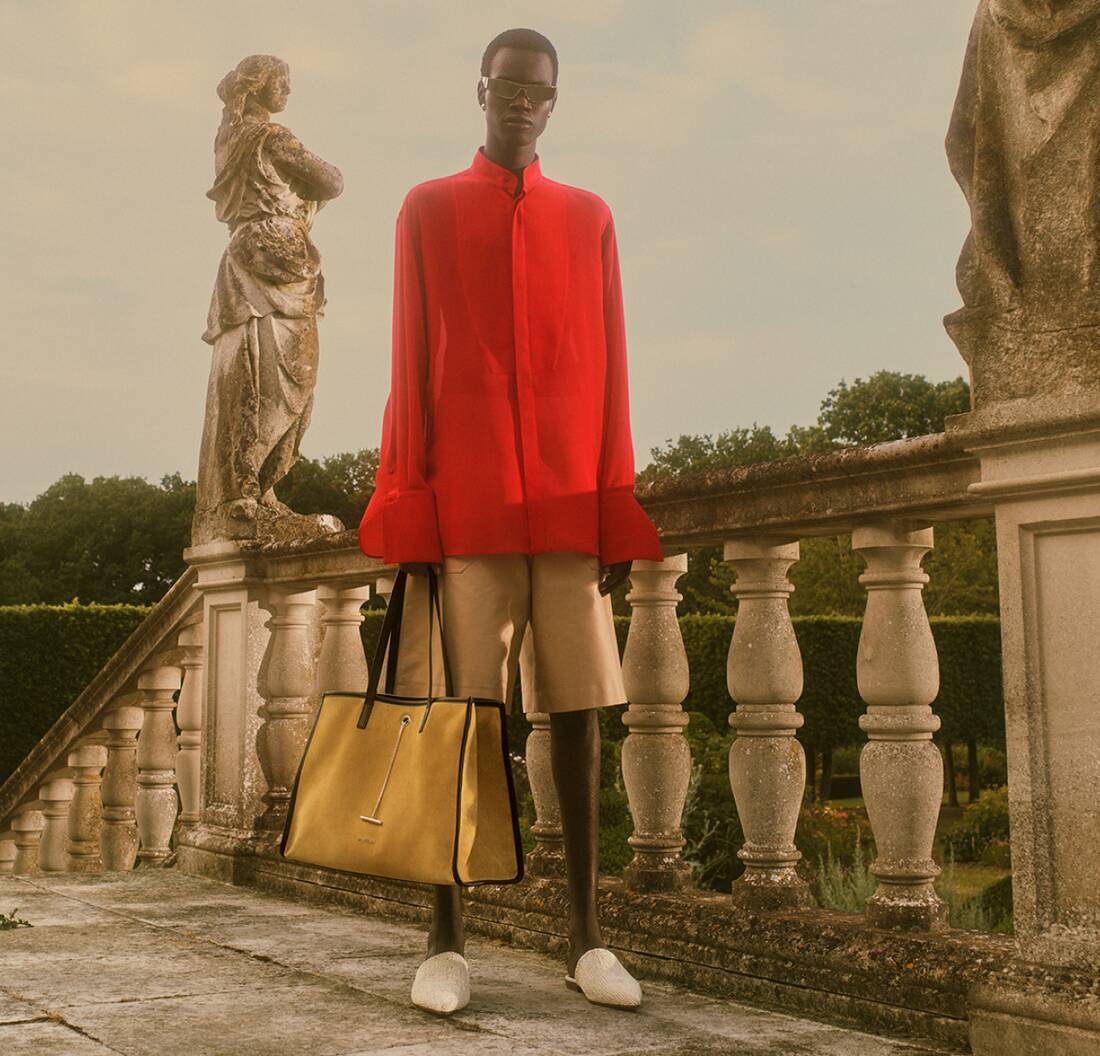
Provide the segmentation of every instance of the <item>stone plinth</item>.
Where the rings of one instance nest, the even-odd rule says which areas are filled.
[[[1100,667],[1096,643],[1100,617],[1100,397],[1000,402],[948,420],[948,431],[981,459],[982,476],[970,489],[994,504],[997,533],[1016,935],[1022,959],[1052,971],[1018,979],[1012,989],[987,990],[981,999],[985,1020],[975,1039],[975,1053],[993,1055],[1008,1036],[1015,1039],[1013,1051],[1100,1052],[1100,1004],[1070,1000],[1052,1003],[1042,979],[1053,978],[1059,968],[1095,974],[1100,970]],[[1080,1031],[1087,1030],[1089,1047],[1081,1048]],[[1072,1023],[1055,1009],[1072,1008]]]
[[[245,836],[252,832],[255,819],[264,812],[266,785],[256,748],[263,721],[260,710],[266,703],[258,688],[260,668],[270,639],[267,588],[263,580],[261,558],[226,540],[186,549],[183,557],[198,570],[197,586],[203,596],[203,693],[206,721],[201,747],[202,794],[199,822],[180,831],[178,853],[182,863],[195,834],[190,830],[202,828],[225,836]]]

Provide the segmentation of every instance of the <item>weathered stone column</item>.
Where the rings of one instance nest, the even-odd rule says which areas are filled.
[[[687,569],[687,553],[680,553],[660,561],[634,560],[630,574],[631,590],[625,595],[633,610],[622,665],[629,706],[621,721],[630,729],[623,745],[621,764],[634,827],[628,841],[636,853],[622,875],[627,886],[638,891],[676,891],[690,884],[690,868],[680,857],[684,841],[680,826],[691,770],[690,748],[682,732],[689,720],[680,705],[690,689],[688,662],[675,608],[682,597],[674,585]]]
[[[103,735],[99,734],[97,740],[80,745],[68,753],[67,764],[74,772],[74,793],[68,814],[68,846],[70,858],[69,872],[100,872],[103,866],[100,849],[101,813],[101,773],[107,761],[107,749],[102,742]]]
[[[1091,392],[995,405],[949,420],[949,430],[981,459],[981,481],[970,488],[995,504],[1013,874],[1014,926],[1022,957],[1031,962],[1086,972],[1100,979],[1100,722],[1100,658],[1096,633],[1100,622],[1100,376]],[[1050,1051],[1069,1049],[1070,1040],[1053,1033],[1042,1041]],[[1091,1038],[1100,1049],[1100,1008],[1090,1011]],[[1084,1015],[1084,1007],[1067,1000],[1064,1015]],[[996,1022],[991,1019],[988,1036],[996,1037]]]
[[[537,843],[525,858],[525,873],[537,877],[565,878],[564,848],[560,807],[551,766],[551,738],[549,713],[528,712],[526,716],[532,727],[525,743],[525,764],[533,798],[536,818],[530,829]]]
[[[970,207],[972,225],[955,272],[964,306],[944,320],[969,367],[973,411],[946,419],[948,439],[981,460],[981,480],[970,485],[971,494],[991,504],[996,519],[1015,936],[1029,970],[974,986],[969,996],[970,1042],[976,1056],[1035,1053],[1075,1056],[1100,1052],[1100,766],[1100,660],[1096,629],[1100,622],[1100,286],[1094,157],[1100,141],[1100,111],[1095,104],[1100,76],[1100,4],[1023,2],[978,4],[946,143],[950,164]]]
[[[39,854],[42,834],[45,824],[45,819],[39,805],[33,807],[29,805],[19,808],[11,822],[11,828],[14,834],[16,849],[13,870],[15,874],[33,874],[39,870]]]
[[[137,855],[139,865],[159,866],[171,856],[170,842],[178,809],[176,785],[176,761],[178,754],[172,711],[175,705],[173,695],[180,686],[180,668],[168,664],[145,669],[138,677],[138,687],[142,694],[143,722],[137,745],[137,789],[135,797],[135,818],[141,843]]]
[[[137,736],[143,721],[142,707],[123,702],[104,717],[102,725],[106,733],[107,762],[103,773],[101,787],[102,809],[101,814],[100,851],[105,870],[128,871],[134,867],[139,841],[135,815]]]
[[[943,789],[943,760],[931,737],[941,723],[930,707],[939,690],[938,658],[921,593],[928,578],[919,565],[933,545],[933,529],[886,521],[858,527],[852,534],[852,547],[865,560],[868,570],[859,577],[868,594],[858,651],[856,684],[868,709],[859,722],[869,739],[860,755],[861,784],[878,855],[870,869],[880,884],[865,906],[869,922],[879,927],[928,929],[945,926],[947,908],[932,886],[940,871],[931,856]]]
[[[981,482],[970,487],[995,508],[1013,876],[1014,930],[1021,958],[1033,968],[1009,982],[980,984],[971,994],[971,1046],[979,1056],[1000,1056],[1004,1051],[1079,1054],[1100,1052],[1100,1001],[1081,995],[1095,992],[1100,975],[1100,741],[1100,664],[1096,630],[1100,623],[1100,378],[1095,379],[1098,391],[989,406],[948,421],[949,430],[981,459]]]
[[[203,643],[201,671],[203,691],[203,726],[200,746],[201,762],[200,823],[180,827],[177,838],[177,867],[187,872],[228,880],[233,876],[233,857],[255,850],[254,819],[263,812],[265,782],[257,751],[263,701],[257,686],[270,637],[264,578],[266,571],[264,556],[225,539],[185,549],[183,558],[197,570],[196,586],[203,596]]]
[[[732,885],[733,902],[751,909],[762,910],[798,907],[811,903],[807,886],[794,869],[801,856],[793,843],[806,781],[805,755],[794,734],[804,721],[794,706],[804,687],[801,658],[788,610],[788,596],[793,590],[786,573],[799,557],[799,542],[783,538],[757,537],[726,541],[723,558],[733,564],[738,576],[731,589],[738,600],[738,611],[727,661],[727,687],[738,707],[728,718],[737,735],[729,751],[730,781],[746,841],[738,855],[746,865],[745,872]]]
[[[45,781],[39,788],[39,799],[43,802],[42,812],[44,823],[38,854],[38,867],[44,872],[67,872],[71,863],[68,847],[68,815],[74,792],[74,782],[68,777],[55,777]]]
[[[181,630],[177,642],[183,654],[180,664],[182,672],[182,684],[176,707],[176,724],[179,728],[176,768],[180,799],[180,824],[187,827],[197,824],[201,816],[201,750],[203,731],[203,652],[204,630],[200,611]]]
[[[271,634],[258,688],[265,701],[260,711],[264,720],[257,737],[257,753],[268,786],[261,796],[265,807],[255,824],[257,829],[281,833],[285,825],[290,792],[310,728],[311,694],[314,682],[314,639],[310,629],[316,618],[317,589],[288,591],[272,589],[269,604],[274,613],[269,622]]]
[[[365,692],[369,677],[368,664],[364,653],[361,635],[363,619],[362,607],[370,597],[370,585],[342,586],[324,584],[318,587],[317,596],[320,608],[321,645],[316,674],[314,693],[318,701],[323,693],[328,691]]]
[[[8,830],[0,833],[0,875],[12,874],[14,870],[14,864],[17,851],[14,831]]]

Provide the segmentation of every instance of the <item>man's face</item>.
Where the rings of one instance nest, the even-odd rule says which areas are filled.
[[[487,130],[490,136],[510,146],[533,145],[545,127],[556,100],[532,103],[524,92],[519,92],[514,99],[504,99],[487,90],[484,84],[478,81],[478,99],[485,107]],[[550,56],[542,52],[506,47],[498,50],[491,59],[488,76],[526,84],[553,85],[553,68]]]

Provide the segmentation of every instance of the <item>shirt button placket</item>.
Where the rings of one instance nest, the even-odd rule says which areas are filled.
[[[532,516],[532,507],[539,493],[537,472],[538,454],[537,423],[531,365],[529,329],[527,258],[524,220],[526,192],[522,191],[514,200],[512,227],[512,279],[517,400],[523,449],[524,485],[528,531],[532,553],[541,549],[541,535],[538,530],[537,517]]]

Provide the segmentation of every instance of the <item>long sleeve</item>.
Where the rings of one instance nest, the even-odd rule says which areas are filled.
[[[607,357],[603,441],[599,465],[599,528],[601,564],[606,565],[636,558],[663,561],[663,554],[656,529],[634,495],[635,472],[629,408],[629,395],[625,325],[617,244],[613,220],[609,215],[602,239],[602,270],[604,301],[604,325]]]
[[[389,485],[382,512],[385,562],[443,562],[443,553],[434,494],[426,479],[428,420],[427,406],[428,376],[427,309],[420,249],[419,229],[414,211],[407,198],[397,218],[395,247],[391,390],[384,414],[380,474]]]

